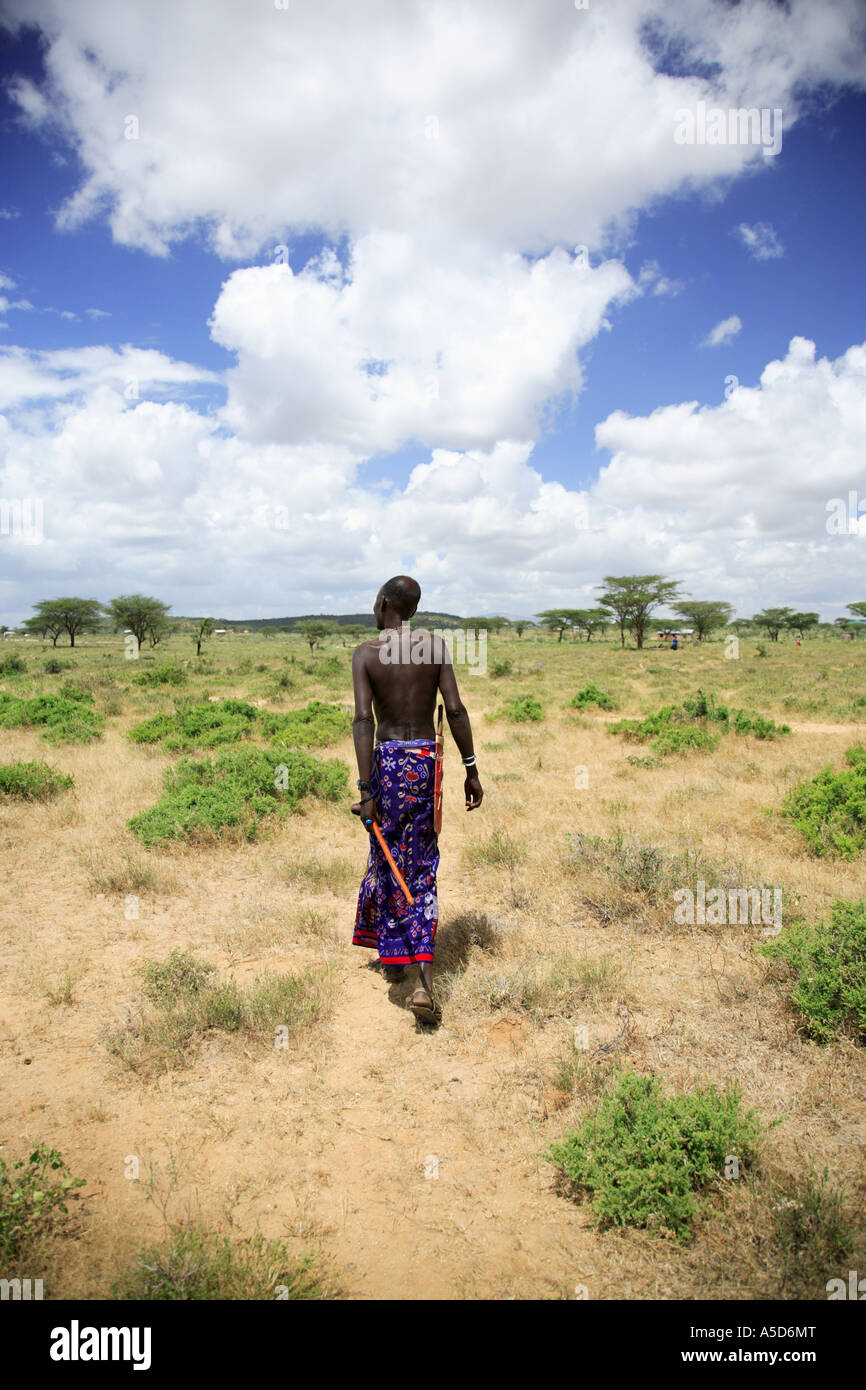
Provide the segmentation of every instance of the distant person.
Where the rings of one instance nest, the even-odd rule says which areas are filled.
[[[674,635],[671,646],[671,650],[675,651],[678,650],[678,636]]]
[[[468,713],[461,701],[450,657],[441,640],[420,629],[410,631],[407,624],[417,609],[421,591],[416,581],[406,575],[392,578],[378,591],[373,610],[380,636],[355,648],[352,661],[355,707],[353,733],[362,799],[352,807],[353,813],[376,821],[415,902],[410,905],[399,887],[376,839],[371,835],[369,861],[360,887],[352,944],[376,949],[390,980],[403,978],[405,965],[417,964],[420,976],[409,1006],[423,1022],[437,1022],[442,1015],[432,991],[432,966],[438,918],[437,875],[439,860],[438,838],[434,828],[435,729],[434,716],[437,693],[441,692],[450,729],[467,770],[464,785],[467,811],[480,807],[483,798]]]

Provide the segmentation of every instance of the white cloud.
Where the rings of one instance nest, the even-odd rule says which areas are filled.
[[[657,260],[651,260],[643,265],[639,273],[638,284],[641,289],[649,289],[654,297],[667,295],[676,296],[684,287],[683,282],[672,279],[664,275]]]
[[[432,445],[491,447],[498,439],[535,437],[542,407],[554,397],[579,391],[582,377],[576,351],[598,334],[610,304],[635,292],[626,270],[614,260],[589,270],[561,249],[531,263],[519,255],[468,255],[446,266],[427,259],[406,235],[374,234],[357,241],[345,277],[331,252],[296,276],[286,264],[235,271],[225,283],[211,320],[215,340],[238,356],[238,365],[227,372],[229,398],[222,417],[229,428],[249,439],[297,442],[328,440],[371,455],[395,449],[411,439]]]
[[[0,313],[5,313],[11,310],[32,310],[34,306],[26,299],[11,300],[4,294],[0,293]],[[0,271],[0,291],[15,289],[15,281]]]
[[[181,611],[206,611],[232,616],[365,607],[382,577],[405,570],[418,573],[427,607],[519,613],[592,600],[603,573],[662,572],[679,579],[693,596],[725,598],[747,614],[775,601],[841,611],[862,560],[862,537],[827,534],[828,501],[866,487],[861,457],[866,418],[866,344],[854,346],[835,362],[816,358],[813,342],[794,338],[784,359],[769,363],[756,387],[740,387],[722,405],[670,404],[641,419],[616,412],[596,427],[597,443],[613,455],[594,486],[582,491],[545,481],[532,462],[532,441],[501,441],[491,448],[434,449],[403,486],[379,489],[364,479],[362,454],[338,443],[277,443],[225,437],[215,422],[180,402],[124,401],[121,363],[100,363],[87,353],[65,357],[71,376],[58,383],[60,354],[30,364],[29,390],[39,398],[65,385],[67,397],[0,423],[1,496],[44,498],[46,540],[38,547],[0,540],[0,569],[5,579],[5,616],[23,614],[31,600],[68,589],[108,597],[129,587],[159,594]],[[196,373],[184,363],[152,363],[151,372],[187,381]]]
[[[150,5],[101,0],[12,0],[6,10],[23,22],[40,23],[50,38],[45,87],[13,74],[8,92],[32,127],[67,135],[87,172],[83,183],[61,208],[62,227],[105,212],[117,240],[158,253],[203,226],[220,255],[249,258],[287,227],[318,227],[359,238],[385,228],[442,249],[457,241],[536,252],[556,244],[601,246],[607,229],[656,198],[726,178],[763,159],[754,145],[682,146],[674,142],[675,112],[700,100],[784,108],[786,131],[797,122],[801,89],[822,82],[864,86],[858,0],[793,0],[785,7],[747,0],[735,7],[699,0],[663,7],[655,0],[599,4],[581,12],[561,0],[509,6],[498,0],[369,0],[362,6],[337,1],[244,6],[241,20],[236,0],[172,0],[154,24]],[[656,36],[684,48],[692,64],[718,64],[714,80],[656,72],[645,36],[650,23]],[[138,119],[137,139],[127,139],[129,116]]]
[[[866,491],[860,440],[866,425],[866,344],[854,346],[835,362],[815,358],[815,343],[794,337],[784,359],[768,363],[756,388],[739,387],[721,406],[699,408],[696,402],[666,406],[641,419],[616,412],[596,428],[596,442],[614,454],[592,494],[596,504],[632,518],[637,547],[632,570],[641,571],[640,559],[663,555],[663,546],[646,540],[658,534],[670,548],[664,571],[687,576],[696,595],[727,598],[747,608],[794,599],[843,605],[848,601],[851,567],[862,563],[861,538],[829,535],[827,503],[833,496],[846,499],[851,489]]]
[[[29,402],[50,402],[70,397],[85,398],[98,387],[108,387],[116,390],[121,398],[129,400],[152,391],[163,394],[197,383],[215,383],[219,381],[217,374],[175,361],[156,351],[124,345],[120,350],[99,346],[38,352],[15,347],[0,348],[0,410],[8,411]]]
[[[763,260],[781,258],[784,254],[784,249],[774,229],[770,224],[763,222],[752,224],[742,223],[734,230],[754,259]]]
[[[787,356],[716,409],[672,403],[637,421],[615,412],[596,430],[613,459],[587,493],[544,480],[531,458],[545,408],[582,389],[580,351],[607,326],[610,309],[635,294],[674,294],[680,285],[651,263],[633,283],[611,250],[633,231],[637,212],[677,193],[717,189],[752,164],[767,169],[759,147],[677,145],[674,112],[691,104],[783,106],[787,135],[808,86],[864,83],[857,0],[726,5],[694,0],[664,10],[653,0],[609,1],[581,12],[562,0],[503,6],[500,0],[379,0],[243,6],[232,0],[177,0],[160,8],[111,0],[12,0],[11,13],[47,31],[45,86],[14,75],[6,89],[31,127],[71,143],[85,176],[57,218],[64,230],[104,215],[117,242],[164,255],[184,236],[203,235],[221,256],[264,261],[229,273],[212,312],[212,334],[238,361],[224,377],[131,345],[40,353],[0,348],[0,496],[44,497],[46,541],[30,548],[0,537],[0,567],[7,610],[20,615],[34,598],[70,589],[104,596],[140,587],[184,610],[233,615],[363,607],[388,572],[417,571],[428,607],[518,612],[591,598],[605,572],[671,572],[695,592],[755,608],[802,591],[811,603],[844,601],[839,576],[854,554],[847,539],[826,536],[823,491],[857,486],[866,386],[862,346],[831,365],[795,338]],[[330,250],[299,274],[272,264],[274,246],[314,228],[341,244],[342,265]],[[378,486],[365,475],[365,460],[411,441],[429,453],[404,486]],[[658,41],[680,41],[688,72],[717,63],[714,79],[665,74],[642,37],[650,20]],[[225,381],[227,403],[210,413],[192,408],[194,396]],[[138,139],[123,138],[128,115],[139,118]],[[576,246],[591,249],[594,269],[581,268]]]
[[[738,315],[732,315],[717,323],[700,345],[712,347],[727,344],[742,330],[742,323]]]

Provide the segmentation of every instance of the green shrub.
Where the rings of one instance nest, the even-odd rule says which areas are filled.
[[[50,743],[88,743],[101,736],[104,725],[103,718],[92,709],[92,697],[82,691],[74,697],[62,691],[56,695],[47,694],[29,698],[20,698],[7,693],[0,693],[0,728],[32,727],[40,729],[40,736]]]
[[[841,1033],[853,1036],[862,1042],[866,1036],[866,903],[837,900],[831,905],[829,920],[812,927],[801,921],[792,924],[778,937],[760,945],[757,949],[770,958],[784,962],[792,976],[791,1003],[800,1016],[803,1030],[816,1040],[825,1041]]]
[[[60,688],[58,693],[60,697],[73,701],[89,705],[93,705],[93,695],[85,686],[78,682],[72,681],[66,681]]]
[[[281,816],[293,812],[304,797],[312,796],[333,801],[345,792],[349,771],[338,759],[321,762],[311,756],[289,750],[243,747],[225,751],[212,762],[207,758],[198,761],[185,758],[164,773],[164,792],[157,804],[128,820],[128,825],[146,846],[174,839],[196,839],[204,833],[218,834],[227,827],[238,827],[248,839],[255,839],[260,818],[273,814]]]
[[[491,663],[489,670],[490,676],[495,679],[502,678],[511,674],[513,669],[512,663],[510,659],[506,659],[501,661]]]
[[[60,791],[74,786],[74,777],[70,774],[62,774],[46,763],[18,761],[11,764],[0,764],[0,795],[19,799],[44,801],[54,798]]]
[[[226,699],[221,701],[196,704],[181,703],[174,712],[155,715],[132,728],[128,736],[133,742],[160,743],[169,751],[189,751],[195,748],[206,748],[248,739],[258,718],[258,711],[249,703],[235,699]]]
[[[617,708],[617,704],[613,698],[593,684],[590,683],[575,695],[566,707],[581,709],[594,706],[604,710],[613,710]]]
[[[626,739],[642,742],[652,740],[651,747],[661,757],[697,749],[710,750],[717,746],[719,734],[733,732],[743,736],[749,734],[762,739],[778,737],[791,732],[789,725],[776,725],[774,721],[741,709],[732,714],[725,704],[716,704],[714,697],[699,689],[693,697],[685,699],[679,706],[668,705],[640,720],[620,720],[607,726],[610,733],[623,735]]]
[[[132,727],[128,733],[129,739],[134,742],[145,743],[153,743],[160,742],[177,731],[177,718],[176,714],[162,713],[151,717]]]
[[[754,1158],[762,1130],[754,1111],[743,1112],[738,1086],[728,1084],[724,1096],[713,1086],[663,1098],[658,1078],[627,1069],[618,1076],[611,1094],[602,1097],[593,1113],[547,1152],[573,1192],[590,1192],[593,1210],[602,1224],[665,1228],[687,1239],[699,1209],[700,1194],[722,1178],[728,1155],[736,1155],[742,1168]]]
[[[186,684],[188,680],[187,672],[176,662],[166,662],[161,665],[146,669],[141,674],[135,678],[135,684],[147,688],[152,688],[166,686],[180,686]]]
[[[673,756],[696,750],[712,751],[718,746],[720,736],[698,727],[673,725],[662,730],[652,744],[656,754],[662,757]]]
[[[790,792],[781,813],[797,827],[812,852],[820,856],[828,855],[848,859],[861,855],[866,849],[866,746],[856,745],[847,750],[845,756],[849,768],[837,773],[829,766],[811,780],[802,782]]]
[[[344,664],[340,657],[334,654],[331,654],[320,661],[317,670],[317,674],[328,677],[342,673],[344,669]]]
[[[19,654],[13,651],[4,654],[0,659],[0,676],[5,677],[5,676],[14,675],[25,673],[27,669],[26,664]]]
[[[85,1180],[72,1178],[60,1152],[38,1143],[27,1159],[16,1162],[10,1171],[4,1159],[0,1156],[0,1256],[4,1261],[20,1258],[32,1241],[48,1232],[68,1214],[67,1202],[76,1188],[83,1186]]]
[[[129,737],[137,744],[161,744],[171,752],[187,752],[194,748],[212,748],[219,744],[231,744],[250,737],[258,727],[264,737],[289,748],[321,748],[344,737],[352,727],[352,720],[339,705],[326,705],[320,701],[312,701],[302,709],[294,709],[285,714],[263,713],[242,699],[225,699],[196,704],[182,702],[174,713],[155,714],[129,730]]]
[[[495,717],[507,719],[512,722],[541,722],[544,718],[544,710],[542,704],[532,696],[517,697],[503,706],[497,713]]]
[[[266,713],[261,718],[261,728],[266,737],[286,746],[319,747],[336,742],[351,731],[351,718],[341,707],[312,700],[305,708],[284,713]]]
[[[44,672],[48,674],[59,674],[64,671],[73,668],[74,663],[63,660],[53,657],[46,660],[43,666]]]
[[[111,1298],[122,1301],[257,1301],[281,1298],[297,1301],[315,1300],[325,1296],[311,1256],[292,1258],[283,1242],[266,1240],[260,1233],[235,1243],[227,1236],[218,1236],[193,1225],[172,1227],[165,1241],[142,1250],[111,1288]]]

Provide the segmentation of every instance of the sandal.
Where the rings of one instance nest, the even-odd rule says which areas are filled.
[[[420,1022],[432,1024],[441,1022],[442,1012],[440,1006],[433,1000],[427,990],[419,986],[414,992],[408,1006]]]

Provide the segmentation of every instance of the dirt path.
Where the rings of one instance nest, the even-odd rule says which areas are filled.
[[[368,958],[352,964],[332,1034],[331,1059],[321,1077],[334,1100],[326,1121],[306,1132],[328,1179],[317,1194],[316,1213],[329,1229],[328,1248],[353,1281],[346,1291],[353,1297],[417,1299],[458,1297],[493,1298],[553,1296],[586,1277],[590,1258],[586,1216],[550,1191],[551,1171],[527,1143],[515,1154],[518,1124],[541,1112],[538,1084],[516,1085],[517,1044],[525,1043],[529,1026],[503,1016],[484,1029],[484,1039],[459,1043],[446,1020],[438,1031],[422,1029],[402,1005],[413,984],[390,985],[366,963]]]

